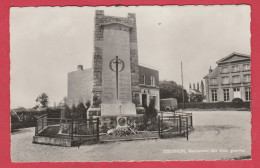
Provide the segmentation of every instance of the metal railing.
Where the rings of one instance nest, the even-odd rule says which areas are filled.
[[[193,118],[192,113],[180,112],[165,112],[161,111],[160,115],[158,117],[158,133],[160,138],[164,138],[166,133],[167,134],[180,135],[184,135],[187,139],[188,141],[189,131],[193,129]]]
[[[35,135],[37,135],[44,130],[45,127],[46,129],[47,125],[47,114],[37,117],[37,120],[35,130]]]
[[[88,119],[84,120],[80,119],[71,119],[51,118],[47,118],[47,115],[43,115],[37,118],[37,123],[35,129],[35,136],[42,136],[60,138],[68,139],[73,140],[80,142],[84,142],[91,139],[91,140],[94,139],[99,141],[99,118],[93,119]]]

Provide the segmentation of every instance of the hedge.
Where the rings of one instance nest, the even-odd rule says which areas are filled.
[[[11,130],[22,128],[35,127],[37,121],[37,117],[43,115],[43,114],[47,114],[48,116],[48,118],[60,118],[61,110],[62,109],[45,109],[47,110],[39,111],[22,111],[16,112],[17,114],[17,116],[12,116],[11,114]]]
[[[193,109],[242,109],[240,108],[247,109],[251,110],[251,102],[218,102],[212,103],[200,102],[194,103],[185,103],[185,108],[188,109],[188,108]],[[183,107],[183,105],[182,103],[178,103],[178,107]]]

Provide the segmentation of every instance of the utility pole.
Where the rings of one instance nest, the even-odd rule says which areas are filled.
[[[181,64],[181,72],[182,86],[182,91],[183,105],[183,110],[185,107],[184,94],[183,80],[183,70],[182,61]]]

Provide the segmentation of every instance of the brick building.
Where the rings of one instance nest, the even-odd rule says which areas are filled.
[[[159,73],[157,70],[150,68],[142,66],[139,66],[139,85],[140,91],[139,95],[140,97],[140,103],[143,107],[145,105],[149,106],[150,101],[152,98],[155,102],[155,108],[159,110],[160,109],[159,84]]]
[[[214,70],[210,69],[208,74],[204,77],[205,81],[206,97],[206,102],[217,102],[224,101],[228,102],[235,98],[240,98],[244,101],[251,101],[251,71],[250,67],[251,65],[251,61],[250,56],[242,54],[237,53],[233,53],[216,62],[218,65]]]

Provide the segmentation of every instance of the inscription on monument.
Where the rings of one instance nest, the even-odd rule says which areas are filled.
[[[104,29],[104,43],[103,54],[103,64],[102,83],[103,87],[102,88],[103,98],[102,103],[110,102],[114,102],[118,101],[123,102],[128,102],[132,100],[131,91],[131,82],[130,59],[130,46],[129,31],[125,31],[121,30],[113,29],[113,25],[110,25],[108,30],[105,26]],[[118,73],[115,73],[116,69],[116,66],[118,66]]]

